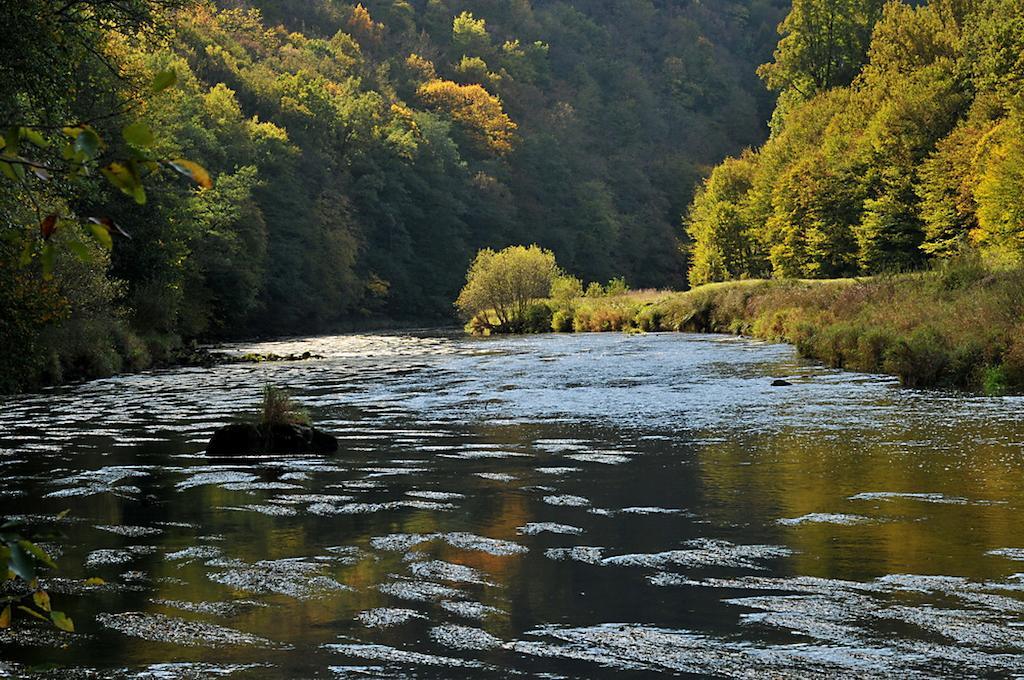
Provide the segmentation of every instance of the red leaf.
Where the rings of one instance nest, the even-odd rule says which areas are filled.
[[[50,214],[41,221],[40,226],[40,232],[44,240],[48,240],[56,231],[57,227],[58,216],[55,214]]]

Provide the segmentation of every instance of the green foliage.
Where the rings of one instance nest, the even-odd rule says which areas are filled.
[[[751,188],[756,162],[752,154],[746,153],[739,158],[731,158],[716,167],[697,193],[686,221],[686,229],[692,243],[689,274],[689,284],[696,286],[711,282],[756,275],[765,269],[765,256],[756,250],[751,211],[746,197]]]
[[[3,521],[0,525],[0,559],[5,573],[3,579],[3,593],[0,597],[0,630],[11,626],[16,616],[28,616],[45,621],[64,632],[75,632],[73,620],[63,612],[53,609],[50,595],[40,584],[39,578],[45,571],[57,569],[57,565],[51,556],[27,534],[24,525],[17,521]]]
[[[567,304],[583,295],[583,291],[582,282],[576,277],[569,275],[562,275],[555,278],[552,284],[550,296],[553,301],[558,304]]]
[[[486,21],[482,19],[476,19],[471,11],[463,11],[454,18],[452,29],[452,45],[454,53],[466,56],[484,56],[490,51],[491,40],[486,27]]]
[[[610,296],[617,296],[626,294],[630,289],[624,277],[618,277],[610,280],[605,287],[605,295]]]
[[[759,149],[717,166],[692,204],[685,224],[692,243],[690,277],[692,284],[760,276],[825,278],[922,269],[934,258],[950,258],[976,248],[989,263],[1017,264],[1024,258],[1024,142],[1020,101],[1021,6],[1019,0],[986,0],[976,3],[939,0],[923,5],[865,0],[808,0],[796,3],[784,24],[775,62],[761,69],[769,85],[782,90],[769,141]]]
[[[520,332],[523,327],[547,331],[551,324],[550,309],[542,320],[534,303],[550,296],[553,284],[560,275],[553,253],[532,245],[528,247],[512,246],[498,252],[488,249],[479,251],[467,274],[466,283],[455,304],[465,319],[480,319],[480,327],[499,332]]]
[[[762,66],[759,73],[771,89],[795,91],[805,98],[809,98],[822,91],[848,84],[856,77],[867,56],[873,28],[882,10],[884,0],[794,0],[791,10],[779,27],[779,33],[783,36],[776,49],[773,62]]]

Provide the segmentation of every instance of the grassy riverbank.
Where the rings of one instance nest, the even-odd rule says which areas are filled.
[[[823,280],[754,280],[706,285],[687,292],[641,291],[612,295],[546,301],[531,310],[531,329],[539,332],[547,327],[563,332],[644,331],[680,331],[733,333],[794,344],[803,356],[845,369],[893,374],[909,387],[946,386],[993,394],[1024,392],[1024,269],[990,270],[975,262],[962,262],[929,272],[857,279]]]

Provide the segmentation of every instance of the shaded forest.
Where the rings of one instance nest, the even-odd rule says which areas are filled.
[[[683,286],[687,267],[679,220],[711,164],[765,140],[774,97],[757,78],[756,67],[769,59],[788,4],[779,0],[562,2],[477,0],[287,1],[88,0],[64,4],[30,0],[5,4],[3,21],[11,37],[0,49],[0,118],[5,132],[0,189],[0,346],[0,386],[9,389],[151,365],[191,340],[323,331],[379,319],[448,320],[468,264],[479,248],[534,242],[554,251],[565,270],[590,281],[624,275],[634,286]],[[182,181],[169,167],[193,177],[191,162],[209,171],[209,189]],[[148,86],[173,73],[174,86]],[[62,132],[71,137],[64,146],[49,141]]]

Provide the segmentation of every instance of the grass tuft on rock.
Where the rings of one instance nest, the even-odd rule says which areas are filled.
[[[298,405],[286,390],[266,384],[263,392],[263,396],[258,425],[266,427],[289,425],[298,425],[309,426],[311,422],[309,413]]]

